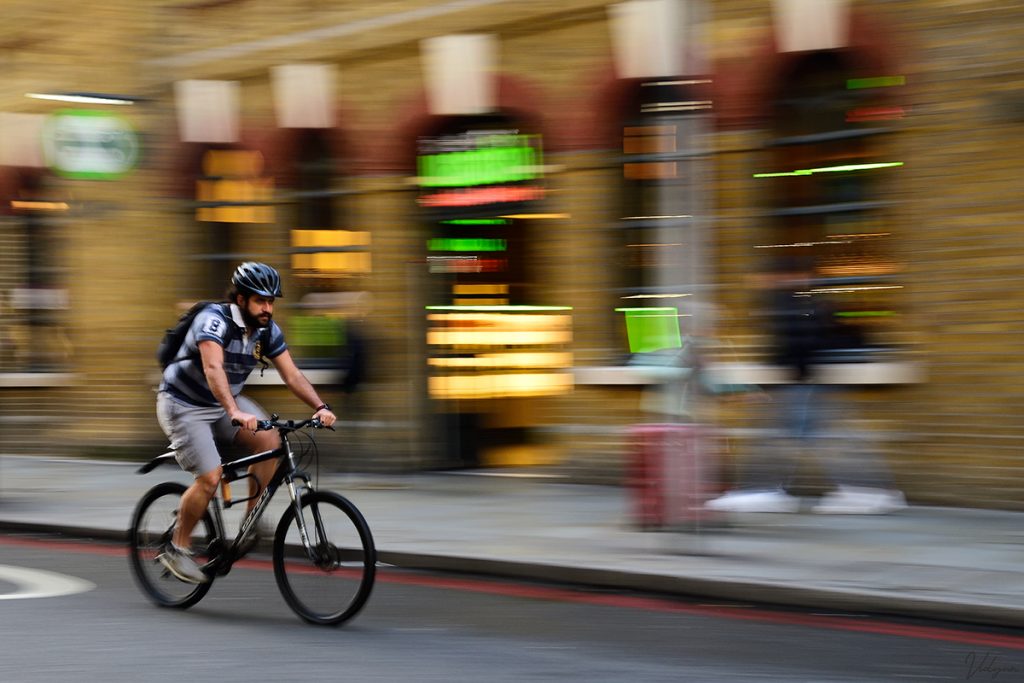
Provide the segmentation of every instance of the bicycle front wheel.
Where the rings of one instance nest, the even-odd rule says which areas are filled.
[[[301,500],[299,517],[293,505],[287,508],[276,530],[273,555],[275,577],[279,588],[288,605],[303,619],[313,624],[336,625],[354,617],[365,604],[375,583],[376,553],[369,527],[356,507],[344,497],[330,492],[317,491],[305,494]],[[307,553],[301,538],[300,525],[305,529],[312,553]]]
[[[135,579],[145,594],[157,604],[164,607],[187,608],[197,603],[210,589],[213,576],[206,583],[194,584],[181,581],[168,571],[158,558],[170,542],[176,522],[182,494],[186,491],[186,486],[176,482],[166,482],[153,487],[140,500],[133,514],[129,535],[129,551],[130,565]],[[201,565],[206,562],[215,539],[214,526],[208,510],[193,531],[192,546],[196,561]]]

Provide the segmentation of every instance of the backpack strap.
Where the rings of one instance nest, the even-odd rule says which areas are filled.
[[[262,377],[265,371],[269,366],[270,364],[265,355],[265,352],[269,345],[270,337],[270,327],[260,328],[259,336],[257,360],[261,364],[260,371],[260,376]]]
[[[260,373],[261,378],[270,364],[265,356],[265,350],[269,347],[270,329],[268,327],[259,329],[259,340],[256,349],[257,353],[256,357],[261,366]],[[229,322],[229,329],[234,331],[233,333],[238,334],[237,326],[234,321],[231,306],[231,302],[211,302],[219,305],[224,316]]]
[[[260,369],[260,376],[262,377],[265,371],[269,366],[269,362],[266,360],[264,352],[269,343],[269,328],[260,328],[256,350],[257,352],[256,357],[261,366]],[[224,315],[231,323],[228,327],[237,333],[237,325],[235,325],[231,307],[231,302],[220,303]]]

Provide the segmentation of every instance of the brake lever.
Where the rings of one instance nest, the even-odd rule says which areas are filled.
[[[258,420],[255,432],[256,431],[268,431],[274,427],[273,420]],[[232,419],[231,422],[232,426],[242,427],[242,423],[236,419]]]

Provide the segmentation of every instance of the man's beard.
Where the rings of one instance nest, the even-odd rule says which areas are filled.
[[[248,328],[253,329],[257,329],[269,326],[272,319],[272,314],[266,314],[266,322],[261,322],[259,318],[250,314],[247,310],[243,309],[241,311],[243,320]]]

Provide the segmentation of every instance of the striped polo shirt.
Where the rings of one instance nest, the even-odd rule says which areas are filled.
[[[179,400],[196,406],[211,407],[220,405],[212,393],[206,380],[198,347],[199,341],[213,341],[224,347],[224,366],[232,395],[236,396],[240,393],[247,378],[258,362],[257,346],[262,336],[258,331],[252,335],[247,335],[241,312],[237,305],[213,303],[204,308],[194,319],[174,360],[165,368],[159,391],[165,391]],[[282,330],[271,320],[269,334],[269,349],[262,350],[264,357],[270,359],[279,355],[287,349]]]

